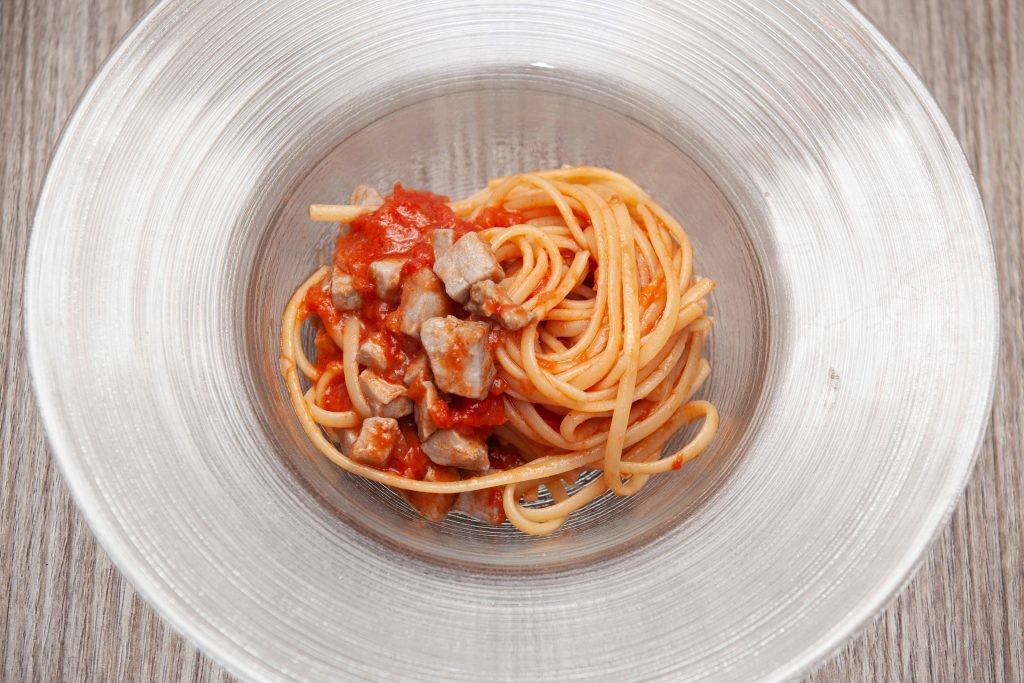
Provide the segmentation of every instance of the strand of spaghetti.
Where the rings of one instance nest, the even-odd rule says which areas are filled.
[[[695,401],[685,405],[683,411],[687,415],[686,422],[691,422],[700,417],[704,418],[702,425],[691,441],[673,455],[653,462],[641,463],[623,462],[621,468],[623,473],[632,474],[650,474],[663,473],[678,468],[704,451],[709,445],[717,431],[719,423],[719,416],[716,408],[710,403],[706,401]]]
[[[615,406],[617,388],[613,386],[605,389],[585,391],[585,397],[575,402],[563,401],[563,405],[582,412],[603,412],[613,410]],[[499,347],[498,357],[501,368],[509,376],[518,380],[529,379],[529,372],[522,367],[521,356],[513,349]],[[702,311],[699,305],[695,304],[686,309],[680,319],[688,326],[700,319]],[[654,389],[644,387],[644,394],[635,394],[634,399],[641,398]],[[577,361],[579,365],[585,365],[591,361],[587,359]],[[536,398],[540,400],[550,394],[539,394]],[[573,368],[564,372],[571,377]],[[546,366],[551,362],[545,360]],[[554,378],[563,376],[555,374]],[[679,334],[682,330],[674,333]]]
[[[576,189],[580,190],[579,195],[575,198],[583,203],[592,222],[587,231],[595,236],[593,244],[588,244],[588,253],[595,257],[599,266],[597,270],[593,310],[594,314],[590,319],[586,330],[564,354],[564,358],[571,358],[581,354],[588,347],[592,344],[601,328],[605,313],[607,309],[607,301],[610,294],[608,289],[606,268],[601,266],[609,261],[610,256],[607,250],[607,242],[596,237],[604,231],[604,220],[594,203],[594,199],[587,195],[582,194],[582,188],[571,188],[567,188],[573,195],[577,195]],[[582,201],[585,196],[590,201]],[[559,354],[556,360],[561,358],[563,354]]]
[[[526,487],[520,487],[516,485],[506,485],[503,491],[502,501],[505,514],[509,521],[521,531],[533,535],[547,535],[559,529],[567,519],[567,515],[561,517],[551,516],[539,521],[532,520],[524,514],[527,509],[517,504],[521,494]]]
[[[318,405],[323,401],[326,391],[330,384],[339,373],[343,373],[343,365],[336,360],[328,363],[324,370],[316,381],[315,386],[315,401]]]
[[[349,315],[344,318],[343,329],[343,338],[342,351],[345,383],[348,395],[357,413],[364,418],[372,416],[372,411],[363,393],[358,380],[359,371],[356,359],[360,340],[360,321],[353,315]]]
[[[372,205],[334,205],[314,204],[309,206],[309,218],[316,222],[348,223],[362,215],[368,213],[375,211],[380,206]]]
[[[521,238],[527,242],[537,241],[542,249],[541,254],[545,256],[542,267],[538,262],[537,272],[543,268],[543,272],[538,272],[534,278],[526,278],[510,287],[510,294],[516,301],[518,290],[527,288],[526,293],[533,291],[543,277],[553,284],[561,281],[563,264],[558,247],[550,237],[542,231],[525,225],[501,229],[493,229],[482,232],[483,237],[489,240],[492,249],[497,249],[510,240]]]
[[[639,401],[645,398],[666,380],[678,363],[686,348],[688,339],[681,336],[675,343],[665,349],[662,355],[654,359],[650,365],[649,374],[637,385],[634,395],[634,401]],[[570,411],[563,419],[559,431],[563,438],[570,442],[576,439],[576,429],[587,421],[597,418],[611,417],[611,412],[607,410],[599,411],[595,410],[589,411]]]
[[[560,190],[545,179],[535,174],[523,174],[516,176],[511,176],[494,186],[490,195],[482,205],[469,215],[474,219],[482,208],[497,206],[517,182],[524,182],[535,186],[548,194],[553,203],[557,207],[571,234],[581,248],[586,248],[586,241],[579,223]]]
[[[329,269],[325,266],[318,269],[301,284],[290,300],[282,321],[281,343],[282,353],[288,350],[287,357],[294,363],[297,357],[302,372],[308,379],[315,380],[319,374],[315,367],[310,363],[303,352],[299,338],[299,326],[306,316],[302,306],[306,293],[311,286],[321,280],[327,273]]]
[[[607,317],[608,342],[598,354],[587,359],[588,369],[574,380],[579,384],[587,386],[606,374],[618,360],[621,347],[623,309],[616,304],[621,303],[622,263],[617,253],[612,251],[612,239],[605,230],[614,236],[614,217],[601,215],[605,207],[595,207],[595,213],[591,214],[593,225],[601,237],[598,241],[598,267],[597,284],[598,298],[607,289],[603,307]],[[524,331],[521,338],[521,350],[522,364],[531,382],[554,402],[571,402],[573,408],[585,404],[589,398],[587,392],[570,383],[559,379],[539,366],[535,350],[536,326],[531,326]],[[585,203],[589,205],[594,201],[594,196],[584,193]]]
[[[345,411],[339,412],[326,410],[317,405],[313,394],[315,390],[312,388],[304,394],[308,407],[313,418],[319,425],[329,428],[352,428],[358,426],[362,419],[359,415],[352,411]]]
[[[300,333],[300,329],[297,325],[293,332],[293,343],[296,350],[296,360],[299,367],[306,378],[311,381],[315,381],[319,376],[319,372],[314,365],[310,362],[303,349],[301,344]]]
[[[362,418],[353,411],[330,411],[321,407],[328,387],[337,375],[344,373],[343,364],[338,361],[330,361],[320,375],[313,387],[305,394],[310,406],[311,412],[315,420],[323,426],[331,428],[349,428],[358,426]]]
[[[644,418],[630,425],[626,430],[623,447],[628,448],[645,438],[670,418],[689,397],[698,383],[701,370],[700,354],[703,343],[695,339],[688,345],[687,358],[675,384],[668,397]],[[521,402],[505,403],[509,407],[508,418],[516,427],[529,433],[536,439],[557,448],[572,450],[584,450],[598,447],[603,439],[599,434],[575,443],[554,430],[539,416],[531,403]]]
[[[377,210],[381,205],[326,204],[313,204],[309,206],[309,218],[316,222],[348,223],[363,215]],[[460,201],[448,202],[447,204],[457,215],[466,213],[470,207],[480,203],[475,196]]]
[[[609,334],[608,343],[596,354],[591,354],[591,363],[572,388],[589,385],[591,377],[595,380],[604,375],[617,359],[621,336],[621,309],[617,306],[621,284],[621,254],[614,248],[615,220],[609,204],[593,191],[583,186],[569,186],[557,183],[558,189],[575,196],[585,206],[592,224],[588,229],[593,235],[593,246],[596,250],[597,270],[595,281],[596,294],[594,312],[587,329],[574,344],[564,353],[565,357],[575,357],[577,351],[592,347],[597,340],[602,327]],[[561,359],[562,354],[558,354],[554,359]]]
[[[604,466],[605,482],[613,492],[620,495],[624,493],[619,468],[623,445],[626,437],[627,422],[632,404],[640,358],[639,329],[640,318],[638,289],[632,222],[622,203],[618,200],[613,207],[619,234],[618,239],[623,261],[621,294],[624,331],[622,340],[625,368],[618,382],[618,392],[605,447]]]
[[[712,405],[704,400],[687,405],[666,431],[674,431],[682,424],[704,417],[704,422],[696,435],[688,443],[671,455],[651,463],[640,463],[625,459],[620,464],[621,471],[626,474],[637,475],[645,475],[677,469],[682,464],[691,460],[704,451],[717,429],[718,423],[718,414]],[[565,501],[541,508],[518,508],[517,517],[529,523],[543,523],[550,519],[563,519],[572,513],[603,494],[608,489],[603,479],[598,479],[578,491]],[[514,499],[511,506],[506,502],[505,509],[507,515],[510,507],[517,507]]]

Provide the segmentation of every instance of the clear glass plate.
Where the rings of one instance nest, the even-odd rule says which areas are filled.
[[[896,593],[954,505],[970,471],[989,409],[997,343],[997,301],[991,249],[979,197],[960,150],[932,100],[897,53],[848,5],[807,1],[563,2],[168,1],[154,9],[119,47],[83,98],[58,148],[39,206],[29,259],[26,326],[37,395],[53,448],[78,504],[117,565],[172,624],[234,673],[250,679],[738,680],[794,677],[828,654]],[[600,499],[552,537],[533,538],[459,517],[436,526],[421,520],[388,491],[346,475],[317,455],[297,426],[277,370],[279,316],[292,289],[331,248],[332,230],[305,217],[309,202],[340,201],[360,181],[384,188],[394,181],[459,196],[500,174],[567,163],[601,164],[631,175],[684,223],[696,247],[699,271],[715,279],[712,379],[702,392],[723,414],[715,447],[677,475],[657,477],[637,497]]]

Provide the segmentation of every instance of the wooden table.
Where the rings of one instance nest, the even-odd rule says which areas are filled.
[[[87,83],[116,43],[148,7],[148,0],[0,0],[0,278],[0,361],[2,384],[0,499],[0,681],[228,680],[228,675],[164,624],[117,572],[93,538],[73,504],[51,457],[30,391],[20,306],[26,250],[37,196],[61,128]],[[1024,0],[857,0],[856,4],[907,57],[936,98],[960,140],[978,180],[990,222],[1000,280],[1003,311],[1001,365],[989,429],[975,473],[949,525],[908,587],[879,617],[809,679],[813,681],[1022,681],[1024,670],[1024,364]]]

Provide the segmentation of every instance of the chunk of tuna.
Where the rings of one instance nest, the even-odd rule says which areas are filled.
[[[515,303],[510,299],[501,285],[489,280],[485,280],[473,284],[470,289],[470,295],[469,300],[466,304],[466,309],[475,314],[497,320],[506,330],[518,330],[532,322],[536,317],[534,313]]]
[[[355,187],[350,197],[350,204],[361,206],[376,206],[382,204],[384,200],[383,196],[374,188],[364,184],[360,184]]]
[[[397,312],[399,316],[399,330],[405,334],[420,339],[420,328],[423,322],[431,318],[447,315],[450,310],[450,302],[444,291],[442,283],[429,268],[421,268],[402,283],[401,303]]]
[[[375,292],[380,299],[387,301],[395,301],[399,294],[401,283],[401,271],[407,259],[393,258],[372,261],[369,267],[369,274],[374,284]]]
[[[453,299],[464,304],[468,300],[470,285],[483,280],[499,281],[504,277],[504,273],[491,248],[475,233],[470,232],[463,236],[439,257],[435,256],[433,270],[443,281],[447,294]]]
[[[431,234],[433,248],[435,260],[441,257],[450,250],[455,240],[455,231],[451,229],[434,229]]]
[[[432,376],[430,372],[429,363],[426,354],[419,354],[412,359],[407,367],[403,377],[403,381],[407,387],[411,387],[417,382],[430,380]]]
[[[421,444],[421,448],[431,461],[437,464],[450,466],[468,470],[482,471],[489,469],[489,463],[487,447],[485,441],[480,438],[466,436],[454,430],[448,429],[442,429],[434,432],[432,436]]]
[[[356,357],[357,363],[365,367],[379,372],[384,370],[387,366],[387,360],[384,346],[376,335],[371,335],[359,346]]]
[[[456,497],[456,494],[440,494],[400,490],[400,492],[417,512],[430,521],[437,522],[443,521],[451,509]],[[433,482],[452,482],[461,480],[457,469],[450,467],[440,466],[430,463],[427,467],[423,480]]]
[[[369,417],[363,421],[359,434],[351,449],[351,457],[356,460],[365,464],[377,467],[383,466],[390,456],[397,439],[399,428],[397,420],[389,417]]]
[[[405,386],[389,382],[371,370],[363,370],[359,376],[359,384],[374,414],[382,417],[397,418],[412,413],[414,408],[412,400],[407,397]]]
[[[351,275],[341,270],[336,265],[333,269],[331,281],[331,291],[332,301],[335,307],[340,310],[356,310],[360,308],[362,304],[362,298],[360,294],[356,289]]]
[[[490,325],[483,322],[467,321],[451,316],[428,319],[422,324],[421,342],[428,357],[435,384],[443,391],[474,399],[483,399],[488,395],[496,373],[492,351],[489,346]]]
[[[493,488],[474,491],[468,491],[457,494],[453,509],[485,522],[493,526],[497,526],[503,523],[506,518],[500,496],[495,496]]]
[[[359,430],[354,428],[340,428],[336,430],[339,437],[339,445],[341,452],[352,458],[352,449],[359,435]]]
[[[433,433],[437,431],[438,427],[431,417],[430,411],[433,405],[444,402],[433,383],[427,380],[421,383],[422,390],[415,402],[414,415],[420,441],[426,441]]]

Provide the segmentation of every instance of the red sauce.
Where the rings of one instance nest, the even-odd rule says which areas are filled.
[[[379,208],[352,221],[348,234],[338,238],[335,245],[334,265],[352,276],[354,285],[364,298],[361,309],[353,313],[335,310],[329,287],[315,286],[308,290],[304,303],[309,312],[320,317],[324,326],[316,336],[317,366],[321,371],[341,363],[342,353],[326,330],[339,332],[346,315],[357,315],[362,324],[364,340],[368,335],[383,347],[387,368],[380,374],[390,381],[401,384],[411,359],[423,352],[417,340],[398,332],[397,305],[377,298],[368,268],[373,261],[390,257],[407,259],[402,275],[406,277],[421,268],[433,266],[434,257],[430,231],[437,229],[454,229],[457,239],[467,232],[495,227],[506,227],[526,222],[523,214],[500,208],[485,208],[472,223],[458,218],[447,204],[448,198],[436,194],[411,190],[395,185],[393,192]],[[430,415],[440,427],[474,431],[486,437],[492,428],[507,422],[503,394],[507,387],[503,380],[496,378],[486,399],[475,400],[454,396],[450,403],[437,402]],[[461,477],[456,469],[433,465],[422,451],[412,417],[400,420],[401,427],[390,456],[382,469],[406,478],[419,480],[456,481]],[[403,492],[407,499],[429,518],[443,518],[455,499],[454,495],[423,494]],[[343,374],[339,372],[326,388],[321,403],[324,409],[338,412],[352,409]],[[505,520],[502,508],[502,487],[475,492],[476,503],[485,506],[492,525]],[[492,469],[508,469],[524,462],[514,448],[494,447],[489,454]],[[505,332],[495,328],[488,339],[492,350],[502,343]],[[422,393],[422,386],[416,382],[408,394],[415,399]],[[459,353],[453,353],[452,363],[459,364]]]
[[[682,468],[683,462],[682,458],[677,458],[671,467],[674,470],[678,470]]]
[[[483,499],[488,510],[488,522],[493,526],[498,526],[506,520],[503,504],[503,491],[502,487],[494,487],[474,492],[478,500]]]
[[[373,261],[388,257],[406,258],[407,262],[403,269],[403,275],[408,275],[422,268],[433,264],[434,256],[430,234],[432,229],[451,228],[460,236],[476,227],[458,218],[447,204],[448,198],[431,193],[405,189],[396,183],[393,193],[374,211],[352,220],[350,233],[337,239],[335,251],[335,264],[352,275],[355,287],[364,295],[373,293],[373,286],[367,269]]]
[[[484,490],[490,492],[491,505],[499,510],[503,509],[502,499],[503,489],[499,487],[492,487],[492,488]],[[495,522],[492,517],[492,524],[496,526],[502,523],[505,519],[503,512],[500,517],[500,521]]]
[[[476,228],[480,230],[495,227],[509,227],[513,225],[518,225],[526,222],[525,218],[520,212],[497,207],[485,207],[479,214],[474,222]]]
[[[342,360],[342,356],[341,352],[325,329],[321,328],[318,332],[314,340],[314,347],[316,350],[316,358],[315,367],[322,372],[325,370],[329,363]]]
[[[559,366],[559,362],[543,358],[537,358],[537,362],[540,367],[545,370],[552,371],[556,370]]]
[[[492,469],[501,470],[506,470],[515,468],[525,462],[518,450],[511,446],[498,444],[489,449],[489,455],[490,465]]]
[[[386,302],[379,299],[373,294],[363,296],[363,303],[360,310],[359,317],[368,326],[375,328],[383,326],[387,318],[393,310],[392,306]]]
[[[553,412],[541,406],[536,406],[536,410],[539,415],[550,427],[556,431],[560,429],[563,416]]]
[[[430,407],[430,417],[440,428],[447,429],[455,428],[468,429],[477,429],[495,427],[504,424],[507,420],[503,398],[499,395],[488,397],[482,400],[475,400],[454,396],[449,405],[442,401],[437,401]]]
[[[638,297],[641,307],[645,307],[663,295],[664,289],[664,284],[663,280],[660,276],[649,284],[641,289]]]
[[[420,448],[420,444],[414,428],[403,426],[400,431],[390,457],[385,465],[384,470],[392,472],[406,478],[419,480],[423,479],[430,461]]]
[[[322,288],[318,284],[307,290],[304,302],[308,310],[318,315],[326,326],[334,328],[340,327],[342,319],[341,313],[334,307],[330,292]]]
[[[320,405],[325,410],[336,412],[348,411],[352,408],[351,400],[347,390],[340,360],[333,360],[324,367],[336,366],[338,373],[333,377],[323,393]]]
[[[541,293],[548,283],[548,279],[547,276],[543,276],[531,293],[526,299],[530,299],[536,296]]]

